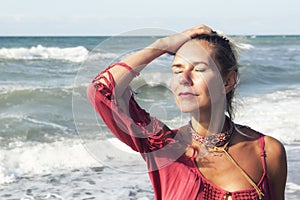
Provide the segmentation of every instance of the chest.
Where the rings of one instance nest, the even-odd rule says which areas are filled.
[[[200,175],[201,176],[210,183],[214,184],[223,189],[229,191],[235,191],[248,189],[253,187],[251,185],[245,176],[245,174],[250,178],[257,184],[259,183],[262,178],[264,171],[259,151],[255,146],[251,145],[244,145],[240,146],[236,146],[229,148],[227,156],[225,153],[208,153],[204,158],[195,157],[194,161],[195,163],[195,167],[197,168]]]

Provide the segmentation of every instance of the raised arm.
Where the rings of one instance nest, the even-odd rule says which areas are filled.
[[[211,29],[203,25],[201,25],[183,32],[182,33],[159,39],[149,46],[129,56],[120,62],[115,64],[101,72],[88,87],[87,92],[88,97],[92,105],[115,136],[135,150],[141,152],[147,152],[156,150],[168,143],[168,141],[174,137],[175,133],[161,122],[155,118],[150,117],[150,115],[137,104],[133,97],[132,92],[128,89],[131,81],[142,69],[154,59],[167,52],[175,53],[178,48],[194,36],[200,34],[211,34]]]
[[[120,62],[125,63],[132,68],[135,73],[130,73],[128,70],[121,66],[115,66],[109,70],[114,78],[115,82],[115,95],[118,97],[123,95],[123,93],[130,83],[134,77],[134,74],[139,73],[148,64],[156,58],[167,52],[175,53],[179,47],[189,40],[193,37],[200,34],[211,34],[212,30],[208,27],[204,25],[201,25],[194,27],[183,32],[178,34],[163,38],[159,39],[149,46],[129,56]]]

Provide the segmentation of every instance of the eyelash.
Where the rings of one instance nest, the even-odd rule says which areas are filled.
[[[197,72],[204,72],[207,70],[204,68],[198,68],[198,70],[195,66],[194,71]],[[173,72],[174,74],[178,74],[182,73],[182,70],[174,70]]]
[[[196,72],[205,72],[207,70],[205,69],[195,69]],[[173,71],[174,74],[178,74],[182,73],[182,71]]]
[[[179,74],[183,71],[176,71],[172,72],[175,74]]]
[[[207,70],[203,69],[197,69],[194,71],[199,72],[205,72]]]

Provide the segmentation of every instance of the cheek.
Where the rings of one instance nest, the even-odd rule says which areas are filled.
[[[220,78],[214,76],[207,80],[206,81],[205,91],[207,95],[208,95],[212,102],[218,102],[224,98],[224,87],[222,79],[218,79]]]
[[[211,78],[212,80],[211,74],[199,74],[201,75],[197,75],[193,77],[193,81],[194,89],[205,93],[208,92],[208,88],[209,88],[208,86],[210,85],[212,81]]]

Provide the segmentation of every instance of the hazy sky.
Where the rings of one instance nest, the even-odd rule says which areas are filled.
[[[250,0],[246,1],[240,0],[145,0],[38,0],[1,0],[0,13],[0,35],[117,35],[121,33],[135,29],[146,28],[160,28],[173,30],[177,32],[199,24],[206,24],[217,30],[221,30],[226,34],[300,34],[300,0]]]

